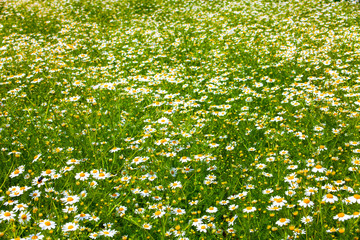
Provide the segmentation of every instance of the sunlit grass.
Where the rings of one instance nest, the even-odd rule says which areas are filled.
[[[0,176],[0,238],[9,239],[141,239],[360,239],[359,221],[360,107],[360,50],[359,5],[348,2],[318,1],[228,1],[142,0],[112,1],[56,0],[52,1],[8,0],[0,4],[0,157],[2,170]]]

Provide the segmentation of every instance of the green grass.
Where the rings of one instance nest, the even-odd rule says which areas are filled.
[[[318,1],[204,1],[166,0],[86,1],[82,0],[22,1],[9,0],[0,3],[0,156],[0,239],[105,239],[109,237],[118,239],[359,239],[359,170],[360,52],[359,6],[348,2]]]

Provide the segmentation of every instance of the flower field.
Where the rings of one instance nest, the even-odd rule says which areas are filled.
[[[320,0],[311,1],[221,0],[92,0],[4,0],[0,7],[0,239],[180,239],[360,239],[360,8],[358,4]]]

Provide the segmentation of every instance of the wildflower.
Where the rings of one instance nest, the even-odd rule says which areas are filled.
[[[317,173],[315,172],[319,172],[322,173],[326,171],[326,168],[324,168],[320,165],[316,165],[313,169],[312,167],[312,172]]]
[[[345,221],[352,218],[352,217],[353,216],[342,213],[340,213],[336,215],[332,218],[335,220],[341,221]]]
[[[233,204],[229,206],[229,210],[232,211],[236,210],[238,207],[238,205]]]
[[[309,216],[305,216],[301,218],[301,222],[305,224],[311,223],[313,221],[313,217]]]
[[[314,206],[314,204],[310,199],[306,197],[307,198],[302,199],[304,200],[299,200],[298,202],[299,206],[303,207],[305,208]]]
[[[21,211],[19,214],[18,219],[20,223],[21,224],[25,224],[29,222],[31,218],[31,214],[29,212]]]
[[[63,232],[67,232],[76,231],[79,227],[79,225],[75,223],[70,222],[68,223],[67,223],[62,226],[62,230]]]
[[[167,117],[163,117],[159,119],[158,120],[157,122],[161,124],[169,124],[170,123],[169,119],[165,118]]]
[[[173,213],[176,215],[182,215],[186,213],[185,210],[186,209],[176,208],[174,210],[173,208]]]
[[[152,228],[152,225],[148,224],[149,223],[144,223],[142,226],[144,229],[149,230]]]
[[[67,206],[63,209],[61,210],[66,213],[76,212],[77,210],[77,206],[71,205],[73,206]]]
[[[275,206],[281,207],[285,205],[288,202],[285,199],[279,196],[274,196],[276,197],[272,197],[271,196],[270,201],[274,202],[272,204]]]
[[[13,211],[7,211],[1,210],[0,215],[0,220],[7,221],[9,221],[15,218],[15,215]]]
[[[356,203],[360,204],[360,195],[358,194],[354,194],[354,195],[348,198],[352,203]]]
[[[82,214],[75,215],[74,218],[75,219],[79,221],[90,219],[91,215],[90,217],[90,214],[80,213]]]
[[[39,226],[42,230],[46,230],[55,229],[56,225],[56,223],[47,219],[43,220],[40,220]]]
[[[223,200],[218,203],[221,205],[226,205],[230,202],[227,200]]]
[[[117,213],[120,214],[125,214],[125,213],[127,209],[128,208],[124,206],[120,206],[116,208]]]
[[[112,237],[118,232],[115,230],[107,229],[103,229],[105,230],[102,230],[98,232],[100,236],[111,237]]]
[[[305,190],[305,195],[308,196],[314,195],[316,192],[317,194],[318,188],[312,187],[310,187]]]
[[[171,189],[182,188],[182,185],[180,181],[176,181],[172,183],[170,183],[170,185]]]
[[[264,194],[269,194],[273,193],[273,189],[269,188],[264,190],[261,192]]]
[[[215,213],[219,210],[215,207],[209,207],[206,211],[206,212],[211,213]]]
[[[78,202],[81,199],[78,196],[74,195],[73,196],[69,196],[59,199],[67,205],[71,205]]]
[[[337,201],[338,201],[338,197],[335,196],[335,195],[328,193],[330,194],[325,194],[327,195],[323,196],[322,201],[323,201],[327,203],[333,203]]]
[[[77,173],[75,176],[75,179],[82,181],[87,180],[89,178],[90,174],[86,172],[79,172],[81,173]]]
[[[23,165],[13,171],[10,175],[9,177],[12,178],[16,177],[23,173],[25,169],[25,166]]]
[[[154,211],[153,218],[160,218],[166,213],[160,210],[157,210],[155,213]]]
[[[202,232],[206,232],[208,227],[206,224],[200,224],[198,225],[197,226],[197,231]]]
[[[256,211],[256,208],[254,207],[245,207],[247,208],[243,209],[243,212],[246,213],[250,213]]]
[[[288,224],[289,222],[290,224],[290,220],[285,218],[282,218],[280,219],[275,223],[279,226],[283,226]]]
[[[99,234],[95,232],[96,233],[92,233],[88,236],[90,237],[88,238],[95,239],[99,236]]]
[[[43,236],[41,233],[38,233],[34,234],[30,234],[27,239],[32,239],[30,240],[35,239],[39,239],[40,240],[44,238],[44,234]]]

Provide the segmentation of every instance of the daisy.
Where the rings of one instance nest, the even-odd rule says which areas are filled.
[[[54,229],[56,227],[56,223],[47,219],[43,220],[40,220],[39,227],[43,230],[47,230]]]
[[[29,212],[21,211],[19,214],[18,219],[20,223],[21,224],[25,224],[30,221],[31,217],[31,214]]]
[[[279,211],[283,208],[281,207],[277,207],[279,206],[270,205],[272,206],[268,206],[267,209],[267,210],[272,211]]]
[[[21,211],[23,211],[28,208],[28,205],[19,203],[20,204],[18,204],[12,209],[16,212]]]
[[[315,172],[319,172],[322,173],[326,171],[326,168],[324,168],[320,165],[316,165],[316,166],[312,168],[312,172],[317,173]]]
[[[170,121],[168,121],[170,120],[165,117],[163,117],[157,120],[159,121],[156,121],[160,124],[169,124]]]
[[[160,218],[166,213],[160,210],[158,210],[153,214],[153,218]]]
[[[69,196],[59,199],[67,205],[71,205],[78,202],[81,199],[78,196],[74,195],[73,196]]]
[[[145,223],[141,226],[145,229],[150,230],[152,227],[153,226],[147,223]]]
[[[86,214],[83,213],[79,214],[75,216],[74,215],[74,219],[78,220],[79,221],[90,219],[91,215],[90,217],[90,214]]]
[[[305,195],[308,196],[314,195],[314,194],[318,192],[318,188],[312,187],[310,187],[305,190]]]
[[[200,224],[198,225],[197,226],[197,231],[202,232],[206,232],[208,227],[207,224]]]
[[[353,216],[342,213],[340,213],[336,215],[332,218],[335,220],[341,221],[345,221],[352,218],[352,217]]]
[[[288,224],[289,222],[290,224],[290,220],[285,218],[282,218],[280,219],[275,223],[279,226],[284,226]]]
[[[298,200],[299,207],[300,206],[305,208],[314,206],[314,204],[310,199],[306,197],[307,198],[305,198],[302,200]]]
[[[354,195],[348,198],[352,203],[356,203],[360,204],[360,195],[358,194],[354,194]]]
[[[180,188],[182,187],[182,185],[180,181],[176,181],[172,183],[170,183],[169,187],[170,185],[171,189]]]
[[[77,206],[71,205],[73,206],[67,206],[63,209],[61,210],[66,213],[76,212],[77,210]]]
[[[79,172],[81,173],[77,173],[75,176],[75,179],[82,181],[87,180],[89,178],[90,174],[86,172]]]
[[[218,203],[221,205],[226,205],[230,202],[227,200],[223,200]]]
[[[90,187],[95,188],[97,188],[95,187],[99,184],[95,181],[92,181],[89,183]]]
[[[238,207],[238,205],[233,204],[229,206],[229,210],[232,211],[236,210]]]
[[[1,210],[0,215],[0,220],[6,221],[4,220],[10,221],[10,220],[15,218],[15,213],[12,211],[7,211]]]
[[[360,214],[359,212],[354,212],[352,215],[352,216],[354,219],[359,218]]]
[[[250,213],[256,211],[256,208],[254,207],[245,207],[247,208],[243,209],[243,212],[246,213]]]
[[[109,173],[101,172],[92,176],[96,179],[105,179],[110,177],[112,175]]]
[[[120,206],[116,208],[117,213],[121,214],[125,214],[125,213],[127,209],[128,208],[124,206]]]
[[[189,205],[194,206],[192,205],[197,205],[198,204],[198,200],[192,200],[194,201],[190,201],[189,204]]]
[[[273,189],[269,188],[264,190],[261,192],[264,194],[269,194],[273,193]]]
[[[229,218],[228,225],[231,226],[233,225],[235,221],[238,217],[236,214],[235,216],[230,219]]]
[[[337,227],[337,229],[333,227],[333,228],[326,230],[326,232],[330,233],[334,233],[338,231],[339,230]]]
[[[275,206],[281,207],[285,205],[288,202],[285,199],[279,196],[274,196],[276,197],[272,197],[271,196],[270,201],[274,202],[272,204]]]
[[[338,201],[338,197],[335,196],[335,195],[328,193],[330,194],[325,194],[327,195],[323,196],[322,201],[323,201],[327,203],[333,203],[337,201]]]
[[[309,216],[306,216],[301,218],[301,222],[305,224],[311,223],[313,221],[313,217]]]
[[[65,232],[76,231],[79,227],[79,225],[75,223],[70,222],[65,224],[62,227],[62,231]]]
[[[173,208],[173,213],[176,215],[182,215],[186,213],[185,210],[186,209],[176,208],[174,210]]]
[[[33,234],[29,235],[27,239],[39,239],[40,240],[44,238],[44,235],[41,235],[41,233],[36,233],[38,234]]]
[[[219,210],[215,207],[209,207],[206,211],[206,212],[211,213],[215,213]]]
[[[12,178],[16,177],[23,173],[25,169],[23,164],[22,166],[21,166],[13,171],[10,175],[9,177]]]
[[[88,236],[90,237],[88,238],[95,239],[100,235],[97,233],[92,233]]]
[[[109,237],[113,237],[117,232],[116,230],[106,229],[99,231],[99,235],[102,236]]]

